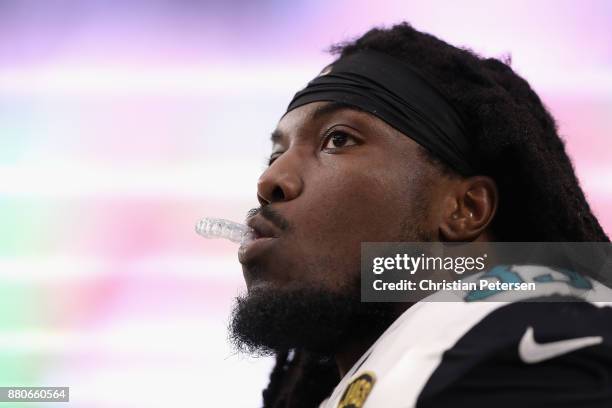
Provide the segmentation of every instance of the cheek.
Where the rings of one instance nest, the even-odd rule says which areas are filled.
[[[306,272],[295,279],[303,282],[308,281],[333,290],[342,290],[359,279],[361,242],[376,241],[397,241],[402,225],[402,218],[409,210],[409,201],[391,189],[395,187],[382,180],[380,175],[375,172],[363,173],[337,171],[320,178],[310,196],[305,196],[309,203],[305,218],[300,219],[295,231],[297,246],[292,248],[297,251],[290,262],[301,262],[290,269]]]
[[[343,160],[334,165],[313,166],[303,173],[304,187],[302,194],[293,204],[293,211],[286,213],[295,228],[284,245],[283,265],[286,265],[284,279],[302,283],[309,282],[331,288],[342,288],[350,282],[357,282],[360,274],[360,260],[361,242],[389,242],[409,240],[407,232],[416,227],[421,216],[423,203],[427,201],[428,179],[410,166],[411,161],[404,158],[391,157],[387,154],[384,160],[379,157],[363,157],[353,161]]]
[[[405,168],[390,165],[383,167],[373,168],[367,171],[357,171],[353,168],[344,168],[338,167],[317,177],[313,188],[307,190],[310,194],[306,197],[311,204],[308,218],[300,229],[302,242],[315,246],[318,253],[335,253],[339,256],[355,258],[358,264],[361,242],[370,241],[396,241],[405,235],[406,220],[414,219],[422,211],[418,211],[424,199],[425,184],[419,181],[419,176],[390,177],[390,169],[395,169],[396,174],[409,174]]]

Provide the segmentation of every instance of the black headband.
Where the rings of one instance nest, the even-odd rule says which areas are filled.
[[[327,67],[301,91],[297,92],[287,109],[287,112],[308,103],[318,101],[333,101],[343,103],[357,107],[376,116],[415,141],[463,175],[474,174],[471,157],[471,149],[462,120],[454,108],[435,87],[413,68],[405,63],[383,53],[372,51],[363,51],[339,60]]]

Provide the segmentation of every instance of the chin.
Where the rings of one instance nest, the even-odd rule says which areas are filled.
[[[279,285],[267,280],[257,279],[246,284],[248,293],[254,292],[257,291],[267,291],[274,290],[279,288]]]

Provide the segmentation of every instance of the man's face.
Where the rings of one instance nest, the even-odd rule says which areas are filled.
[[[358,279],[360,267],[360,243],[375,241],[416,241],[437,239],[435,212],[432,207],[441,173],[426,159],[415,142],[372,115],[326,102],[316,102],[305,105],[290,112],[282,118],[275,131],[271,158],[273,162],[260,178],[258,189],[260,203],[286,223],[285,228],[267,232],[277,236],[241,249],[240,258],[248,288],[298,288],[306,286],[320,287],[333,292],[341,291]],[[262,224],[276,225],[266,220],[267,210],[257,217]]]
[[[438,239],[438,216],[444,182],[441,171],[428,160],[415,142],[372,115],[326,102],[315,102],[291,111],[282,118],[275,131],[271,165],[261,176],[258,186],[258,196],[262,208],[248,221],[262,237],[240,248],[239,255],[248,289],[246,296],[238,298],[231,324],[232,338],[237,346],[253,352],[299,348],[331,354],[352,338],[378,335],[395,319],[397,310],[392,304],[360,303],[360,243],[375,241],[429,241]]]

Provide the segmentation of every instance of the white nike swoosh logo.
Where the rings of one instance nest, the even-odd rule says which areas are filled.
[[[534,338],[534,331],[532,327],[528,327],[519,344],[519,356],[525,363],[530,364],[538,363],[579,349],[599,344],[603,342],[603,338],[600,336],[585,337],[558,341],[546,343],[537,343]]]

